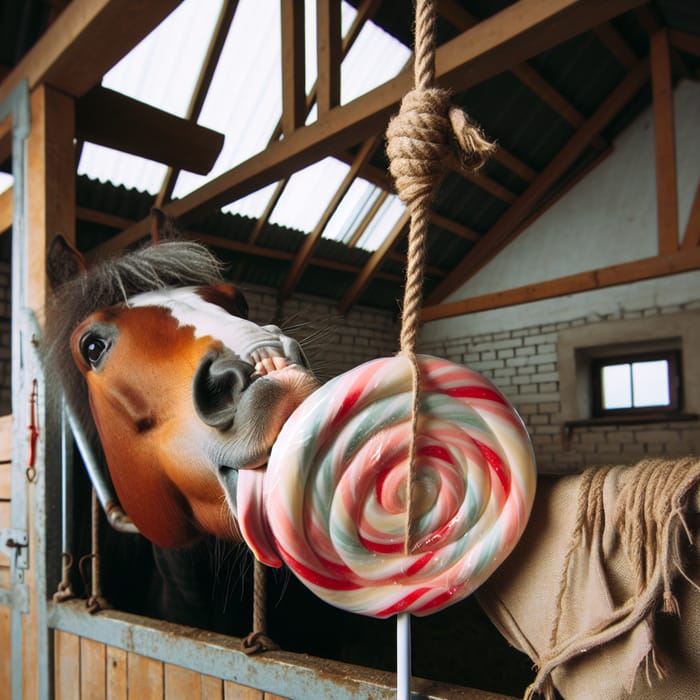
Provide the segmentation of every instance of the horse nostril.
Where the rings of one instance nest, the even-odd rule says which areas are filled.
[[[220,352],[212,351],[203,357],[193,377],[193,399],[195,408],[199,416],[206,424],[223,431],[229,429],[233,424],[237,403],[240,395],[250,383],[254,369],[251,365],[240,360],[229,349]]]

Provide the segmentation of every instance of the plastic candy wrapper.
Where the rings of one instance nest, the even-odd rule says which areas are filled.
[[[304,401],[285,424],[273,448],[263,483],[261,522],[243,533],[257,557],[266,563],[276,564],[275,551],[310,590],[327,602],[345,610],[379,618],[406,612],[422,617],[462,600],[487,579],[514,547],[526,525],[534,497],[536,478],[534,455],[524,423],[499,391],[487,380],[467,368],[434,357],[420,356],[421,386],[415,462],[412,548],[406,551],[406,484],[411,433],[412,371],[410,360],[402,355],[370,361],[328,382]]]

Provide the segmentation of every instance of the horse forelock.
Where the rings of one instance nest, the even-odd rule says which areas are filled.
[[[90,411],[86,384],[73,359],[70,349],[70,339],[75,328],[88,316],[98,310],[123,303],[136,294],[172,287],[211,285],[223,281],[223,264],[203,245],[190,241],[167,241],[131,252],[96,264],[83,274],[63,284],[51,294],[47,307],[44,349],[50,393],[56,398],[62,388],[75,415],[85,429],[94,447],[98,447],[96,431]]]

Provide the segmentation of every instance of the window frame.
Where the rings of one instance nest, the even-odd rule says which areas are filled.
[[[627,353],[618,353],[611,355],[603,355],[592,357],[590,367],[591,415],[595,418],[618,416],[632,417],[630,416],[669,415],[678,414],[682,408],[682,390],[683,384],[681,351],[677,348],[667,349],[643,352],[632,350]],[[632,366],[633,364],[661,360],[666,361],[668,365],[668,381],[669,403],[665,405],[658,405],[637,407],[605,408],[603,404],[603,391],[602,372],[604,367],[613,365],[626,364]]]

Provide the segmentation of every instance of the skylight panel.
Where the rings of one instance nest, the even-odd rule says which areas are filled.
[[[349,169],[347,165],[333,158],[328,157],[301,170],[291,177],[284,192],[272,213],[270,222],[289,227],[309,233],[316,227],[328,204],[340,185]]]
[[[82,150],[78,170],[78,175],[84,175],[102,182],[107,182],[147,192],[154,195],[160,191],[167,169],[165,165],[143,158],[90,143],[85,143]]]
[[[253,218],[260,218],[265,210],[278,183],[273,183],[222,208],[222,212],[236,214]]]
[[[377,250],[382,244],[405,211],[405,207],[396,195],[390,195],[382,205],[370,224],[358,242],[356,246],[372,252]]]
[[[380,194],[381,190],[364,180],[358,178],[353,183],[330,219],[322,235],[326,238],[346,243],[352,236]]]
[[[281,100],[280,15],[279,3],[267,2],[262,12],[259,0],[241,0],[239,4],[201,112],[199,123],[225,134],[226,138],[221,152],[211,172],[205,177],[184,172],[178,177],[173,196],[183,197],[215,177],[227,171],[261,151],[266,147],[281,116]]]

